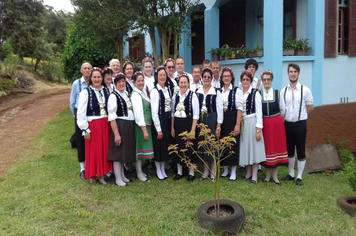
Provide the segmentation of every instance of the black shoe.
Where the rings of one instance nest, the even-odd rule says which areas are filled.
[[[258,172],[262,172],[262,170],[260,169],[258,169]]]
[[[279,182],[277,182],[273,180],[273,182],[277,185],[281,185],[281,183]]]
[[[173,179],[175,181],[179,180],[179,179],[183,178],[183,175],[176,174]]]
[[[297,177],[296,184],[296,185],[301,186],[303,185],[302,180],[298,178]]]
[[[229,175],[224,176],[224,175],[219,176],[222,178],[227,178],[228,176]]]
[[[241,178],[245,180],[248,180],[252,178],[252,176],[248,178],[245,177],[247,176],[242,176]]]
[[[251,179],[250,182],[250,183],[255,184],[257,184],[257,181]]]
[[[283,181],[294,181],[295,179],[296,178],[289,175],[285,176],[287,177],[282,178]]]
[[[85,170],[84,170],[80,172],[80,178],[84,180],[85,178]]]
[[[187,181],[192,182],[195,178],[195,176],[190,175],[187,177]]]

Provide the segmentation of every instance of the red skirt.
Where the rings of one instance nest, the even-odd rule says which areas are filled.
[[[261,163],[264,166],[268,168],[273,168],[279,166],[288,166],[288,158],[286,140],[286,136],[285,132],[284,123],[282,118],[280,115],[275,117],[269,118],[263,118],[263,134],[265,147],[266,157],[266,161]]]
[[[110,133],[110,129],[107,117],[102,119],[99,119],[89,122],[89,128],[91,132],[91,141],[85,141],[85,178],[92,178],[101,177],[109,173],[112,169],[112,162],[108,162],[107,159],[109,147]]]

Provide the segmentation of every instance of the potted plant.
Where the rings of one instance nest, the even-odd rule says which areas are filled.
[[[221,55],[224,59],[225,57],[225,60],[229,60],[229,59],[231,56],[232,51],[230,47],[229,48],[228,44],[225,44],[221,47],[220,52],[221,50]]]
[[[344,168],[344,170],[343,174],[350,186],[353,191],[356,192],[356,166],[355,159],[351,151],[344,149],[344,145],[350,141],[346,140],[339,144],[338,151],[338,155],[339,153],[340,160]],[[344,212],[351,216],[355,216],[356,214],[356,195],[344,195],[346,196],[342,196],[337,199],[337,203]]]
[[[214,61],[218,61],[220,60],[220,56],[221,52],[219,48],[211,48],[211,50],[207,52],[210,53],[214,56]]]
[[[246,58],[248,54],[248,50],[246,49],[244,45],[240,46],[242,47],[237,46],[237,48],[235,52],[236,57],[240,59],[244,59]]]
[[[228,200],[220,200],[220,163],[225,158],[221,158],[222,154],[229,150],[232,145],[237,142],[232,133],[228,136],[221,138],[216,138],[215,135],[211,134],[211,130],[204,124],[199,124],[198,127],[200,130],[199,136],[203,137],[202,141],[198,142],[198,146],[211,155],[216,166],[214,175],[216,180],[213,180],[207,176],[207,178],[213,183],[214,191],[214,200],[206,202],[199,207],[198,212],[198,222],[203,228],[210,229],[215,233],[229,232],[234,233],[240,230],[243,226],[245,218],[244,208],[236,202]],[[186,142],[187,149],[182,150],[178,150],[178,145],[171,145],[168,149],[170,154],[174,153],[180,157],[185,162],[189,168],[192,168],[199,173],[204,174],[198,169],[196,164],[191,163],[190,157],[186,156],[185,152],[188,148],[192,150],[195,155],[202,161],[204,165],[208,167],[211,172],[209,165],[204,161],[194,148],[192,140],[195,138],[195,134],[184,132],[180,134]],[[226,158],[233,152],[230,152]]]
[[[236,48],[231,48],[231,57],[229,58],[234,59],[238,58],[237,57],[236,52]]]
[[[309,55],[310,49],[311,51],[311,45],[310,47],[311,43],[310,44],[309,39],[298,39],[300,40],[296,41],[296,46],[295,55],[305,55],[303,56]]]
[[[294,53],[296,46],[296,40],[291,38],[287,38],[283,40],[283,56],[293,56],[294,54]]]
[[[254,49],[256,52],[256,57],[263,57],[263,47],[258,45],[257,44],[255,49]]]

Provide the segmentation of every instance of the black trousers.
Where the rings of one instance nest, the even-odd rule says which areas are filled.
[[[294,122],[285,122],[285,126],[286,136],[287,145],[288,157],[294,157],[295,151],[295,147],[297,150],[297,157],[299,161],[303,161],[306,157],[305,152],[305,144],[306,140],[307,130],[306,120],[300,120],[302,121]]]
[[[78,161],[80,162],[84,162],[85,160],[85,141],[83,136],[82,135],[82,131],[78,126],[76,120],[77,122],[77,111],[75,108],[75,133],[74,135],[76,139],[77,149]]]

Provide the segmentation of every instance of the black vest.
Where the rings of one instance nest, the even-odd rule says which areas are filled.
[[[111,94],[114,94],[116,96],[117,104],[117,111],[116,113],[118,117],[123,116],[128,116],[127,105],[125,100],[116,90]]]
[[[216,92],[216,94],[215,95],[209,94],[206,97],[206,102],[207,112],[210,113],[216,112],[216,102],[217,92],[220,90],[216,88],[214,88]],[[205,94],[197,93],[199,102],[199,106],[200,110],[201,111],[203,103],[204,95]]]
[[[228,106],[226,111],[237,111],[236,108],[235,103],[235,99],[236,93],[238,88],[233,86],[232,90],[230,90],[228,97]]]
[[[262,105],[263,117],[272,117],[277,115],[280,114],[279,101],[279,92],[278,90],[274,90],[274,100],[270,101],[265,101],[264,98],[263,93],[264,95],[264,91],[262,89]]]
[[[100,116],[100,108],[98,100],[95,94],[95,92],[91,87],[87,87],[88,96],[87,111],[87,116]],[[105,109],[107,113],[107,107],[106,105],[110,94],[110,90],[106,87],[105,87],[99,91],[104,96],[105,102]]]
[[[129,95],[132,93],[133,89],[131,85],[126,81],[126,91],[128,92],[128,96]]]
[[[163,115],[165,112],[165,98],[164,94],[162,90],[159,90],[155,85],[154,90],[155,88],[158,92],[159,96],[159,111],[158,113],[159,115]],[[171,97],[171,93],[172,94],[170,89],[168,89],[169,96]]]
[[[258,92],[258,90],[252,88],[251,92],[248,97],[246,101],[246,113],[247,115],[255,113],[255,100],[256,92]]]
[[[191,117],[192,115],[192,106],[193,92],[191,91],[189,91],[188,94],[184,100],[185,113],[187,117]],[[179,96],[180,95],[176,94],[175,102],[174,113],[175,113],[177,105],[178,105],[179,101]]]

